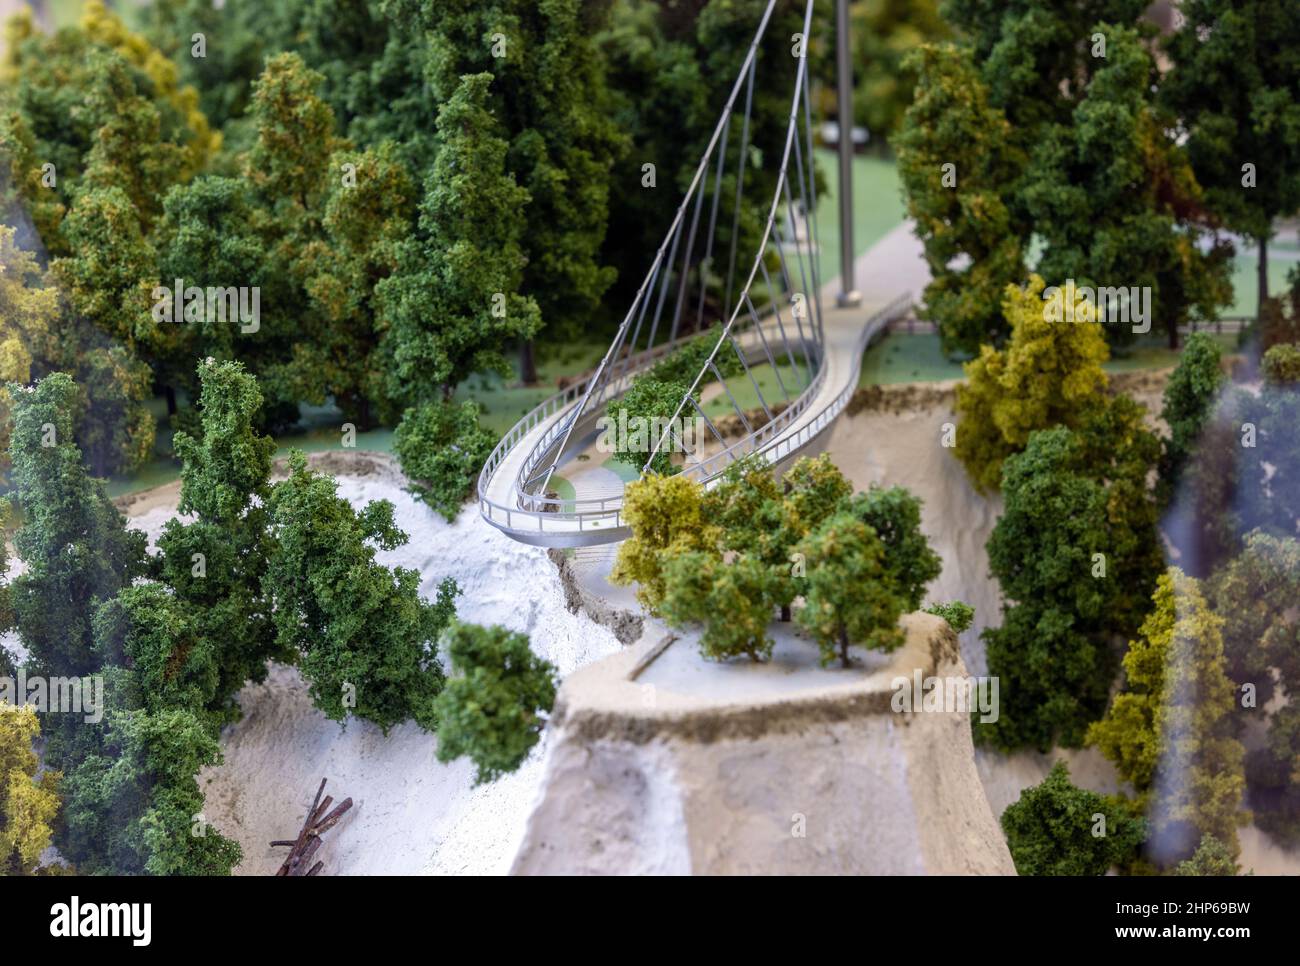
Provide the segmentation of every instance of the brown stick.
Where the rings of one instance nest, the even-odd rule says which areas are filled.
[[[289,854],[275,874],[277,877],[311,875],[318,875],[323,867],[323,861],[318,861],[312,866],[311,861],[322,844],[321,836],[336,825],[343,815],[353,807],[352,799],[348,798],[331,809],[334,802],[332,796],[323,796],[326,780],[322,779],[296,840],[277,840],[272,842],[271,846],[290,846]]]

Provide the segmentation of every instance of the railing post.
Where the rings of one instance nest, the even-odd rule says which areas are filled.
[[[837,0],[837,99],[839,126],[839,200],[841,263],[840,290],[836,300],[840,308],[855,307],[861,304],[862,296],[855,286],[854,265],[852,168],[853,156],[852,132],[853,128],[852,87],[853,76],[850,43],[848,0]]]

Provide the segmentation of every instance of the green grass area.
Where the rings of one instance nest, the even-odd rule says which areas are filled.
[[[892,158],[856,155],[853,164],[854,230],[854,254],[861,255],[903,221],[905,212],[896,164]],[[820,271],[824,282],[839,276],[840,242],[838,206],[836,200],[838,192],[838,161],[835,151],[823,149],[816,152],[818,166],[825,176],[826,186],[819,194],[815,221],[817,238],[821,248]]]
[[[941,353],[937,333],[892,333],[868,349],[864,355],[859,385],[938,381],[965,378],[961,360],[950,360]],[[1142,340],[1109,359],[1102,367],[1109,372],[1123,372],[1170,367],[1177,364],[1179,351],[1170,349],[1160,341],[1162,336]],[[1233,333],[1214,336],[1226,354],[1235,351],[1237,335]]]
[[[778,366],[775,372],[769,363],[753,367],[750,372],[769,405],[784,401],[785,397],[776,377],[777,373],[792,398],[796,398],[807,382],[806,367],[802,365],[793,367],[787,363]],[[761,408],[759,397],[749,376],[742,372],[740,375],[728,378],[726,384],[740,407],[746,411]],[[711,418],[735,413],[731,400],[724,391],[703,405],[704,412]]]
[[[1231,278],[1234,290],[1234,302],[1221,313],[1226,317],[1256,317],[1258,307],[1258,250],[1241,250],[1234,261]],[[1276,297],[1287,289],[1287,275],[1297,263],[1292,259],[1279,259],[1269,258],[1269,292]],[[1270,251],[1274,250],[1275,243],[1270,243]]]
[[[608,348],[606,343],[574,342],[551,350],[538,361],[539,384],[531,387],[520,385],[515,381],[507,381],[494,374],[473,375],[457,389],[454,399],[473,399],[485,408],[480,422],[496,435],[503,435],[527,412],[558,391],[558,380],[562,377],[577,375],[596,366]]]
[[[640,478],[640,468],[616,459],[612,455],[607,457],[601,465],[602,468],[612,473],[625,483],[632,482]]]
[[[1144,340],[1124,350],[1122,354],[1117,354],[1102,365],[1107,372],[1127,372],[1148,369],[1156,369],[1172,367],[1178,363],[1181,350],[1171,350],[1163,341],[1164,335],[1157,339]],[[1236,351],[1237,341],[1237,333],[1217,334],[1210,332],[1211,337],[1217,341],[1225,355]]]
[[[963,378],[963,373],[960,361],[951,361],[941,353],[937,334],[928,333],[920,334],[892,333],[874,344],[864,353],[859,386],[925,381],[937,381]]]

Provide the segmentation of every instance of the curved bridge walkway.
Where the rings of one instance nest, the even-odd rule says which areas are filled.
[[[856,388],[865,346],[891,322],[911,310],[914,270],[890,276],[888,266],[865,265],[864,287],[873,307],[835,308],[835,285],[821,284],[814,213],[817,204],[807,58],[792,54],[788,39],[766,33],[776,0],[769,1],[711,139],[669,229],[608,351],[593,374],[535,407],[503,437],[483,467],[478,482],[479,509],[488,522],[519,542],[548,547],[577,547],[618,542],[631,535],[621,515],[623,475],[614,470],[591,471],[593,448],[608,403],[621,399],[638,376],[704,332],[717,333],[716,342],[666,425],[699,418],[713,435],[694,447],[666,428],[647,452],[643,473],[661,451],[678,454],[678,470],[708,487],[734,460],[755,452],[775,467],[818,441],[845,407]],[[750,144],[754,78],[759,67],[791,74],[793,91],[776,180],[756,187],[755,158],[771,157],[772,146]],[[743,275],[741,214],[764,210],[766,218]],[[726,396],[742,434],[734,439],[708,415],[710,393],[716,403]],[[752,389],[759,405],[746,408],[732,391],[739,384]],[[804,37],[810,35],[814,0],[805,0]],[[573,494],[562,498],[550,485],[565,479]],[[771,378],[779,384],[780,396],[761,388]],[[724,380],[737,358],[743,375]],[[762,199],[744,198],[746,188],[764,191]],[[903,243],[909,257],[918,248]],[[721,323],[710,330],[705,318]]]

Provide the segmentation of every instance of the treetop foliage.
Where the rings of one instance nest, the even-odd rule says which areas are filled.
[[[1057,426],[1075,427],[1102,404],[1108,378],[1100,366],[1110,355],[1099,323],[1095,321],[1095,306],[1080,300],[1075,322],[1049,321],[1042,297],[1045,281],[1034,275],[1024,287],[1009,286],[1004,293],[1003,313],[1011,327],[1011,337],[1003,350],[982,346],[979,357],[965,365],[967,380],[958,386],[956,409],[959,420],[955,451],[978,490],[997,490],[1004,460],[1025,448],[1032,431]]]
[[[527,636],[498,626],[489,627],[453,622],[444,639],[453,674],[435,703],[439,722],[438,760],[446,762],[467,754],[476,766],[476,784],[487,783],[519,767],[538,740],[544,724],[543,715],[551,711],[556,695],[555,666],[532,653]]]

